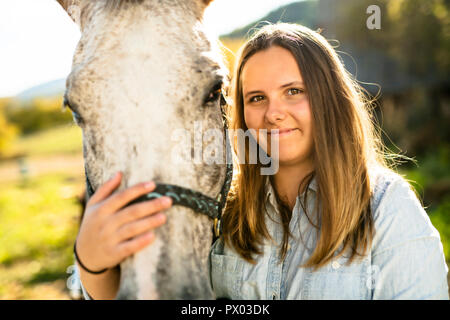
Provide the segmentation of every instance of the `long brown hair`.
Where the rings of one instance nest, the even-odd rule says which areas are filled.
[[[347,248],[353,249],[349,260],[350,264],[357,255],[363,255],[370,246],[374,233],[374,225],[370,207],[371,192],[369,170],[373,166],[377,165],[388,168],[383,155],[384,149],[370,111],[371,104],[359,85],[344,68],[337,54],[325,38],[318,33],[300,25],[281,23],[264,26],[247,41],[240,50],[234,71],[232,87],[233,106],[230,110],[231,129],[248,130],[244,120],[244,105],[241,78],[243,68],[248,59],[258,52],[274,46],[279,46],[290,51],[296,60],[304,80],[312,114],[313,145],[312,156],[315,170],[302,181],[301,186],[308,185],[315,176],[317,185],[316,200],[321,203],[320,222],[320,234],[314,251],[304,266],[318,268],[329,262],[337,252],[340,256]],[[263,243],[264,238],[270,238],[265,222],[267,189],[265,184],[272,179],[260,174],[261,163],[251,164],[236,164],[237,172],[229,196],[223,219],[223,233],[226,244],[232,246],[248,262],[255,263],[253,255],[261,253],[259,245]],[[280,258],[286,257],[288,240],[290,236],[289,223],[292,213],[286,203],[275,192],[284,233]],[[238,139],[233,146],[236,153],[242,140]],[[246,153],[248,148],[244,141]],[[307,208],[306,202],[302,208]]]

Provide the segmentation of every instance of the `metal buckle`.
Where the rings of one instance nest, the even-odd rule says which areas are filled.
[[[214,232],[216,237],[219,237],[220,235],[220,220],[217,218],[215,218],[214,221]]]

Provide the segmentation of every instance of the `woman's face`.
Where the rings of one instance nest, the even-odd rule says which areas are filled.
[[[261,147],[271,156],[278,159],[280,166],[302,164],[311,160],[312,141],[311,124],[311,112],[305,86],[295,58],[288,50],[278,46],[273,46],[268,49],[255,54],[245,63],[241,77],[243,94],[245,122],[248,128],[258,130],[267,129],[267,143],[263,136],[258,141]],[[278,158],[270,148],[272,139],[278,140],[279,148]],[[279,134],[270,134],[270,129],[280,129]]]

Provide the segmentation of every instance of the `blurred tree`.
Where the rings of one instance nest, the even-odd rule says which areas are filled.
[[[434,150],[450,137],[449,123],[450,119],[449,101],[450,73],[450,0],[320,0],[321,24],[325,25],[326,38],[337,38],[342,45],[337,49],[349,53],[355,61],[357,66],[344,54],[342,58],[347,59],[346,67],[354,68],[352,72],[358,80],[367,81],[381,86],[381,109],[385,117],[384,128],[387,133],[401,149],[412,155]],[[370,15],[366,11],[370,5],[378,5],[381,13],[381,29],[368,29],[366,22]],[[375,86],[365,85],[368,90],[374,91]]]
[[[439,72],[441,76],[448,76],[448,72],[450,67],[450,31],[449,1],[439,0],[399,0],[395,1],[387,1],[387,19],[391,21],[393,27],[390,34],[390,41],[392,45],[390,52],[402,62],[408,71],[420,75],[427,76],[430,69]]]
[[[23,134],[29,134],[41,130],[50,128],[58,125],[71,123],[73,121],[71,112],[67,109],[62,111],[62,97],[55,98],[37,98],[24,104],[22,103],[9,104],[6,109],[5,113],[9,121],[18,126]]]
[[[411,72],[421,75],[427,74],[430,69],[446,72],[440,75],[448,76],[450,65],[450,0],[445,0],[342,0],[335,3],[336,7],[334,25],[339,41],[349,41],[364,49],[380,49],[396,58]],[[366,22],[368,15],[365,10],[371,5],[376,5],[381,8],[381,30],[371,30],[366,27]]]
[[[5,107],[9,101],[8,99],[0,99],[0,156],[2,156],[8,151],[17,135],[19,131],[17,127],[9,123],[4,115],[4,111]]]

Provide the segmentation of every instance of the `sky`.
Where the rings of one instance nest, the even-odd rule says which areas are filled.
[[[58,4],[56,0],[19,0],[9,1],[1,0],[0,5],[0,97],[13,96],[31,87],[50,81],[66,77],[70,72],[73,53],[80,37],[80,33],[77,27]],[[292,0],[216,0],[206,9],[204,22],[212,33],[218,35],[225,34],[264,16],[272,10],[288,3],[296,2]]]

